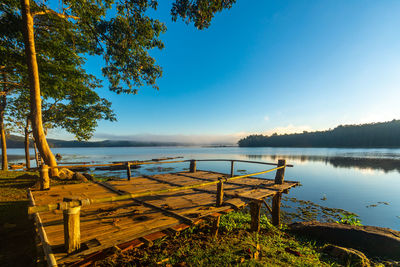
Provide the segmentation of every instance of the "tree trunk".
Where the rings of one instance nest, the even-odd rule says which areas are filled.
[[[0,131],[1,139],[2,157],[2,169],[3,171],[7,171],[8,169],[8,164],[7,151],[6,138],[5,133],[3,120],[4,118],[4,110],[1,110],[0,113]],[[5,98],[5,96],[2,96],[2,98]],[[2,100],[1,102],[3,102]]]
[[[4,125],[4,115],[7,102],[6,101],[6,94],[5,94],[1,96],[0,105],[0,136],[1,140],[2,156],[2,169],[3,171],[7,171],[8,170],[8,166],[7,149],[5,132]],[[6,82],[6,78],[4,74],[3,76],[4,82]],[[3,90],[3,92],[6,92],[6,90]]]
[[[36,167],[39,168],[40,164],[39,162],[39,158],[37,150],[37,148],[35,140],[34,141],[33,146],[34,144],[35,159],[36,163]]]
[[[29,0],[20,0],[21,6],[21,10],[23,21],[23,27],[25,46],[25,52],[27,60],[28,71],[29,75],[30,94],[31,121],[33,134],[40,154],[43,158],[46,165],[53,166],[57,166],[56,160],[48,144],[44,133],[42,119],[41,102],[40,87],[38,67],[37,63],[34,36],[34,23],[32,14],[30,10],[30,4]],[[58,176],[58,169],[52,169],[51,176]]]
[[[26,121],[25,132],[25,139],[24,143],[25,147],[25,152],[26,168],[29,169],[30,169],[30,159],[29,142],[29,135],[30,137],[29,128],[29,124],[30,122],[29,117]]]

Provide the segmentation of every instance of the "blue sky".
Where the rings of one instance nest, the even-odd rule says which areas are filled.
[[[168,31],[161,37],[165,44],[165,50],[151,52],[163,69],[163,77],[158,80],[159,91],[149,88],[140,88],[138,95],[118,95],[108,91],[105,79],[101,77],[101,60],[91,57],[87,63],[87,70],[104,80],[104,88],[100,90],[100,95],[111,100],[119,122],[100,122],[94,139],[113,139],[164,140],[211,142],[232,142],[250,133],[261,133],[265,134],[327,129],[332,128],[340,124],[361,123],[400,119],[400,0],[330,0],[252,1],[238,0],[232,9],[217,14],[210,28],[202,31],[180,21],[172,22],[169,11],[171,6],[171,1],[160,1],[156,16],[167,24]],[[51,137],[70,138],[63,131],[52,131]]]

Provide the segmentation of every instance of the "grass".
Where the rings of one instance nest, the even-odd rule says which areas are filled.
[[[157,241],[151,248],[143,248],[115,254],[111,257],[96,264],[98,266],[152,266],[156,265],[173,266],[296,266],[340,266],[334,260],[323,254],[319,253],[322,244],[318,245],[312,241],[293,236],[281,229],[277,229],[270,224],[268,218],[263,216],[261,220],[261,232],[257,234],[249,232],[250,214],[243,212],[233,212],[221,217],[220,232],[217,238],[212,237],[210,225],[199,226],[187,230],[177,237],[170,237]]]
[[[37,177],[35,172],[4,171],[0,171],[0,234],[1,238],[0,255],[0,266],[35,266],[36,252],[34,236],[34,229],[32,221],[28,220],[27,211],[28,201],[26,192],[27,189],[35,184]]]
[[[29,202],[27,196],[27,189],[34,186],[38,178],[38,172],[6,171],[0,171],[0,235],[1,239],[0,252],[0,266],[36,266],[36,248],[33,222],[28,218],[27,211]],[[74,183],[79,183],[79,181],[55,179],[51,179],[51,186],[56,185]]]

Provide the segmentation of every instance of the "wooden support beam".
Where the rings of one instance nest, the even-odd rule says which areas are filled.
[[[230,177],[234,177],[234,160],[232,160],[231,163],[231,168]]]
[[[81,207],[79,205],[78,207],[70,208],[66,210],[63,211],[64,231],[64,243],[67,253],[71,253],[75,251],[80,249],[80,211]]]
[[[220,216],[218,216],[213,220],[212,233],[213,238],[216,238],[218,236],[220,221]]]
[[[251,225],[250,230],[253,232],[259,232],[260,228],[260,220],[261,206],[261,202],[259,201],[254,201],[249,204],[250,206],[251,221]]]
[[[267,209],[270,213],[272,215],[273,214],[272,210],[268,204],[265,200],[266,199],[263,199],[263,203],[264,203]]]
[[[217,185],[217,189],[216,202],[216,206],[219,207],[222,205],[223,201],[224,192],[223,189],[223,183],[222,179],[219,179],[219,183]]]
[[[131,179],[131,171],[130,164],[128,161],[126,164],[127,174],[127,178],[129,182]]]
[[[278,192],[273,196],[272,203],[272,224],[275,226],[279,227],[280,223],[280,208],[282,193]]]
[[[40,190],[49,190],[50,188],[50,187],[49,169],[47,165],[42,165],[40,171]]]
[[[196,160],[190,160],[190,172],[192,173],[196,172]]]
[[[286,161],[285,159],[281,159],[279,160],[278,161],[278,167],[285,166],[282,168],[277,170],[275,178],[275,183],[278,184],[283,184],[284,180],[285,167],[286,167]]]

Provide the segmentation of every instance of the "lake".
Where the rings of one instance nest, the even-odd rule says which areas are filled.
[[[288,164],[293,164],[294,168],[287,168],[284,179],[300,181],[302,186],[290,190],[288,197],[294,197],[301,200],[309,200],[316,204],[327,207],[344,209],[358,214],[363,225],[373,225],[400,230],[400,149],[346,149],[324,148],[250,148],[228,147],[110,147],[108,148],[55,148],[52,152],[61,154],[64,162],[84,162],[100,163],[116,161],[141,160],[147,160],[164,157],[182,157],[186,159],[236,159],[275,162],[279,159],[286,159]],[[178,171],[188,168],[188,163],[179,163],[175,164],[149,165],[133,171],[134,175],[145,174],[153,174],[168,171]],[[230,162],[199,162],[196,168],[207,170],[229,173],[230,169]],[[244,163],[235,163],[236,175],[266,170],[269,166]],[[127,177],[125,170],[115,172],[101,172],[101,174],[123,178]],[[20,155],[24,153],[23,149],[9,149],[8,154],[13,155]],[[263,175],[261,177],[273,178],[276,172]],[[165,167],[175,168],[166,170]]]

